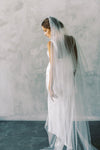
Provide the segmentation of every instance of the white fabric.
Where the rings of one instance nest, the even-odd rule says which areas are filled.
[[[67,97],[71,95],[71,98],[68,99],[68,101],[66,101],[66,98],[60,97],[57,99],[53,98],[55,99],[54,103],[51,99],[49,95],[48,96],[48,119],[49,117],[48,122],[48,131],[53,133],[58,137],[62,137],[64,142],[64,144],[68,146],[68,143],[66,143],[66,138],[69,138],[65,136],[69,136],[69,134],[66,135],[66,131],[65,133],[66,127],[66,123],[69,127],[70,125],[69,119],[70,120],[71,118],[70,117],[72,116],[73,110],[71,107],[73,104],[71,103],[74,103],[74,88],[72,92],[72,88],[69,88],[68,87],[69,93],[66,93],[66,95]],[[48,91],[49,78],[50,64],[50,61],[47,66],[46,73],[46,85]],[[72,75],[72,70],[71,68],[71,73],[69,74],[69,71],[68,73],[69,75],[71,80],[72,81],[68,81],[69,85],[73,87],[74,82],[73,77],[73,76],[70,76],[71,75]],[[62,65],[62,61],[58,61],[59,65]],[[67,69],[67,65],[69,65],[69,63],[65,65],[65,69]],[[48,50],[47,53],[47,54],[49,58]],[[71,147],[70,144],[69,147]],[[60,118],[58,117],[61,116]],[[60,73],[59,71],[58,73]],[[69,114],[70,112],[70,116]]]
[[[66,33],[64,29],[62,29],[60,25],[58,20],[52,17],[49,17],[49,20],[51,28],[51,55],[53,59],[53,71],[52,69],[53,75],[53,89],[54,93],[58,96],[55,98],[53,97],[54,101],[52,101],[50,94],[48,90],[48,86],[50,77],[49,75],[50,67],[50,61],[48,64],[46,71],[46,85],[48,93],[48,114],[45,126],[48,132],[55,134],[58,138],[60,138],[63,144],[67,146],[67,150],[97,150],[91,143],[91,139],[88,121],[84,120],[80,119],[86,116],[86,109],[87,101],[84,100],[87,98],[86,93],[85,95],[86,87],[84,78],[84,74],[87,69],[88,71],[88,67],[86,66],[86,62],[82,56],[83,56],[81,51],[82,50],[77,48],[78,58],[78,64],[76,63],[75,58],[75,53],[73,53],[73,49],[74,50],[76,45],[75,40],[72,36],[67,36],[67,42],[65,47],[64,40],[64,36]],[[74,76],[74,74],[75,69],[76,70],[76,74]],[[47,56],[48,54],[48,50],[47,52]]]

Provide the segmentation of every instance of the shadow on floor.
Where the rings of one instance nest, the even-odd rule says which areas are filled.
[[[45,121],[0,121],[0,150],[40,150],[40,148],[47,147],[49,143],[48,142],[47,134],[44,128]],[[90,121],[89,123],[91,135],[92,143],[94,145],[100,150],[100,122],[98,121]],[[65,148],[63,149],[65,150]]]

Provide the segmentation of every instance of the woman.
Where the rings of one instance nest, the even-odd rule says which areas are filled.
[[[74,37],[66,34],[65,28],[62,22],[55,18],[50,16],[43,21],[41,25],[45,35],[50,39],[47,45],[48,49],[47,52],[48,58],[49,56],[49,61],[46,72],[46,85],[48,93],[48,114],[47,119],[45,124],[45,128],[48,134],[49,142],[50,146],[46,148],[42,149],[43,150],[63,150],[64,144],[67,148],[67,150],[96,150],[91,143],[91,141],[88,123],[87,121],[81,121],[78,119],[85,115],[85,105],[83,101],[82,102],[82,97],[84,93],[84,85],[79,81],[83,81],[82,74],[84,70],[83,64],[81,59],[81,55],[76,46],[76,42]]]

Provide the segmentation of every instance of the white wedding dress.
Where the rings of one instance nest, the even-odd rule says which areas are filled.
[[[71,132],[72,124],[71,126],[72,121],[69,121],[73,119],[74,101],[74,76],[72,72],[73,72],[73,67],[70,60],[69,61],[69,57],[66,65],[65,63],[65,68],[66,70],[68,65],[69,66],[70,64],[70,69],[68,70],[68,74],[67,74],[70,78],[69,77],[70,81],[66,81],[66,83],[69,83],[65,86],[67,91],[67,92],[65,96],[67,97],[60,96],[59,98],[54,98],[54,100],[53,102],[50,96],[48,92],[48,113],[47,118],[45,125],[45,128],[49,134],[50,133],[51,133],[55,135],[59,138],[60,138],[63,143],[63,145],[66,145],[68,149],[69,148],[72,148],[71,137]],[[50,62],[49,62],[47,66],[46,73],[46,84],[47,92],[48,90],[49,78]],[[59,65],[62,65],[62,60],[59,60]],[[54,89],[53,89],[55,94],[59,91],[55,91],[55,89]],[[49,58],[49,54],[47,49],[47,55]],[[58,69],[58,74],[60,73]],[[67,77],[66,79],[64,80],[67,80]],[[63,60],[64,62],[64,59]]]

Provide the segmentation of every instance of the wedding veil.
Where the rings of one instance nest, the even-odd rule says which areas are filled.
[[[68,35],[64,26],[59,20],[55,18],[50,16],[49,19],[50,26],[51,30],[51,52],[53,68],[53,88],[54,92],[57,96],[57,98],[52,97],[56,100],[55,101],[59,100],[63,101],[63,106],[65,110],[64,112],[65,112],[63,116],[59,116],[59,118],[66,118],[64,124],[65,122],[65,128],[66,134],[65,132],[63,136],[65,137],[66,141],[64,141],[64,144],[68,145],[68,150],[72,148],[74,149],[72,150],[96,150],[96,149],[91,143],[90,128],[89,130],[88,120],[91,119],[91,118],[93,114],[90,114],[90,110],[88,114],[87,105],[89,105],[90,100],[87,92],[87,86],[86,75],[88,72],[88,65],[87,60],[84,55],[79,44],[76,39],[72,35]],[[97,88],[97,92],[99,92],[98,88],[99,88],[98,82],[96,82],[96,77],[94,80],[95,84],[95,88]],[[91,90],[91,85],[89,88],[88,90]],[[63,128],[63,122],[62,124],[61,128]],[[92,81],[93,83],[93,78]],[[63,137],[61,138],[64,139]]]

